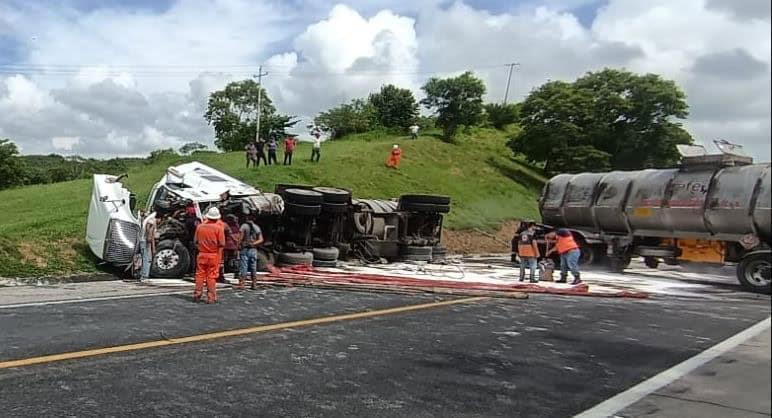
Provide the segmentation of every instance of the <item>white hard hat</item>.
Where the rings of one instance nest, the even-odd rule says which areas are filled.
[[[212,207],[207,211],[206,216],[206,218],[210,220],[217,220],[221,219],[221,215],[219,209],[216,207]]]
[[[393,149],[396,149],[400,147],[396,144],[394,144],[393,147]]]

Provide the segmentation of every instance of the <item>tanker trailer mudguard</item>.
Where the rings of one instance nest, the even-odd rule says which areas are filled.
[[[538,203],[543,222],[557,228],[573,229],[575,237],[596,248],[603,247],[605,256],[614,270],[622,271],[634,256],[641,256],[649,267],[656,268],[661,260],[668,264],[695,262],[718,264],[737,263],[737,280],[749,291],[770,294],[770,234],[770,218],[772,190],[770,183],[771,163],[753,164],[751,159],[724,154],[684,158],[679,168],[600,173],[564,174],[553,177],[545,186]]]

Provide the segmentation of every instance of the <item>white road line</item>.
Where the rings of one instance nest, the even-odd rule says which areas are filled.
[[[769,316],[764,320],[690,358],[623,392],[618,394],[575,416],[574,418],[593,418],[610,417],[648,395],[671,383],[710,361],[770,328],[772,320]]]
[[[5,309],[29,307],[81,303],[115,300],[139,298],[145,297],[162,296],[191,293],[191,291],[188,290],[184,291],[180,291],[157,293],[148,293],[128,295],[116,296],[97,297],[93,298],[73,299],[39,302],[3,305],[0,305],[0,309]]]

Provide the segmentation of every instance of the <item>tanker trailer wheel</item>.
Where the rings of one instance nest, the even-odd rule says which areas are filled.
[[[772,263],[771,259],[772,255],[770,252],[761,252],[748,255],[741,260],[737,267],[737,276],[740,282],[746,289],[756,293],[771,294],[772,272]]]
[[[659,265],[659,261],[657,258],[653,257],[644,257],[644,264],[648,267],[652,269],[657,269]]]
[[[611,272],[618,273],[623,273],[626,268],[628,267],[631,262],[631,257],[628,255],[621,256],[613,256],[609,258],[609,267]]]

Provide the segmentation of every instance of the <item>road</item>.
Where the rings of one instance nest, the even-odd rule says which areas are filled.
[[[560,417],[576,415],[750,327],[770,316],[770,297],[732,291],[708,298],[659,295],[644,300],[533,295],[527,300],[489,299],[454,299],[446,297],[360,293],[329,290],[274,288],[251,291],[222,290],[218,305],[192,304],[187,294],[114,282],[117,293],[109,293],[110,283],[100,283],[96,299],[72,304],[69,298],[45,298],[42,305],[23,297],[20,304],[1,294],[19,290],[0,288],[0,410],[3,416],[198,416],[202,415],[253,416],[487,416]],[[89,284],[67,285],[68,292],[90,289]],[[238,330],[235,337],[217,334],[226,330]],[[43,357],[67,352],[63,359]],[[279,323],[272,330],[260,326]],[[105,347],[120,347],[112,353]]]

